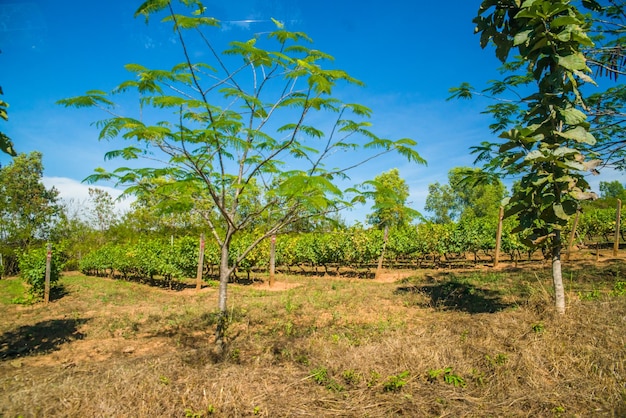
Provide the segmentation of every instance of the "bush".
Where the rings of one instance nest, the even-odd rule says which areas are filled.
[[[47,255],[47,251],[45,247],[29,249],[18,256],[19,260],[20,275],[30,287],[29,292],[32,296],[40,298],[44,296]],[[63,255],[61,251],[53,251],[51,260],[50,285],[52,286],[58,281],[63,265]]]

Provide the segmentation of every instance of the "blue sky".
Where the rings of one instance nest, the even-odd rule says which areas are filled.
[[[237,1],[205,1],[207,13],[223,22],[223,28],[209,32],[219,42],[247,39],[272,27],[270,17],[286,23],[287,29],[306,32],[314,41],[314,47],[335,57],[335,65],[366,84],[365,88],[339,88],[338,93],[344,100],[365,105],[373,109],[373,130],[380,136],[393,138],[410,137],[418,142],[418,150],[429,166],[412,165],[393,157],[385,157],[352,174],[353,181],[361,181],[397,167],[410,188],[412,207],[422,212],[429,183],[446,181],[447,172],[453,167],[471,165],[473,161],[468,148],[490,138],[489,117],[479,114],[488,103],[482,100],[447,102],[448,89],[466,81],[478,87],[497,76],[498,63],[491,49],[481,50],[471,22],[480,1],[424,2],[400,0],[347,2],[324,0],[309,1],[287,0],[241,0]],[[4,90],[4,98],[10,105],[8,123],[3,123],[0,129],[13,139],[18,152],[42,151],[44,160],[46,186],[55,185],[65,198],[85,199],[87,186],[79,183],[99,166],[112,169],[122,164],[117,161],[104,162],[103,153],[117,148],[116,144],[97,141],[98,130],[90,124],[105,117],[101,112],[67,109],[54,104],[57,100],[82,94],[89,89],[109,90],[130,77],[123,67],[126,63],[138,63],[150,67],[170,67],[166,57],[177,56],[174,62],[180,61],[180,51],[169,26],[132,17],[140,2],[117,0],[101,2],[36,0],[29,2],[8,2],[0,0],[0,84]],[[370,208],[364,207],[343,215],[348,221],[363,220]],[[592,185],[607,179],[607,175],[593,178]],[[0,163],[7,164],[10,158],[0,154]]]

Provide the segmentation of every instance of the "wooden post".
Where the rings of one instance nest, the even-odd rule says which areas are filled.
[[[565,258],[568,262],[570,258],[570,255],[573,245],[577,228],[578,223],[579,221],[580,211],[579,209],[576,213],[573,224],[568,243],[568,244]]]
[[[204,234],[201,234],[200,239],[200,243],[198,263],[197,271],[196,284],[196,290],[201,290],[202,284],[202,278],[204,258],[205,243]]]
[[[619,199],[617,199],[616,223],[615,239],[614,240],[613,255],[615,258],[618,254],[620,237],[620,231],[621,211],[622,201]]]
[[[50,291],[50,285],[51,265],[51,261],[52,251],[51,244],[49,243],[47,244],[46,265],[45,277],[44,298],[44,303],[47,304],[49,303]]]
[[[378,262],[377,269],[375,275],[375,279],[378,279],[380,275],[382,268],[386,246],[388,238],[389,227],[386,225],[384,231],[383,244],[380,256]]]
[[[496,234],[496,245],[495,250],[493,267],[495,268],[498,266],[500,254],[501,240],[503,220],[504,211],[504,207],[500,206],[498,217],[498,222]]]
[[[272,235],[270,239],[270,257],[269,264],[270,262],[269,269],[269,285],[271,288],[274,284],[275,278],[275,255],[276,239],[276,235]]]

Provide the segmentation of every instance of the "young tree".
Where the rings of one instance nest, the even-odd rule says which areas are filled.
[[[118,214],[116,211],[114,199],[108,192],[102,189],[89,187],[88,191],[89,195],[89,201],[91,205],[89,216],[91,224],[94,228],[102,233],[106,232],[118,222]]]
[[[38,151],[28,154],[20,154],[13,159],[12,163],[0,169],[0,239],[6,268],[15,273],[15,259],[16,252],[27,248],[33,241],[47,239],[62,211],[58,201],[58,191],[54,188],[46,189],[41,180],[43,175],[42,156]]]
[[[532,90],[522,102],[526,108],[495,105],[487,109],[497,119],[492,129],[500,133],[501,142],[477,147],[479,158],[487,161],[487,168],[502,174],[523,175],[513,194],[504,216],[516,216],[520,226],[512,232],[528,231],[527,245],[538,245],[549,242],[551,247],[556,312],[565,313],[565,302],[561,268],[561,231],[578,209],[581,200],[595,198],[583,174],[587,171],[593,171],[600,161],[589,161],[585,152],[596,143],[583,110],[585,106],[580,88],[581,83],[592,83],[583,49],[594,46],[587,33],[589,25],[584,15],[567,0],[484,0],[474,21],[477,25],[476,32],[481,35],[481,47],[494,44],[497,57],[510,69],[527,69],[522,73],[503,83],[494,83],[489,91],[497,93],[516,83],[523,85]],[[468,85],[451,90],[458,97],[472,97]],[[518,58],[510,62],[509,57],[511,50],[516,50]],[[512,121],[515,125],[514,129],[506,130]],[[496,155],[490,153],[495,149]]]
[[[165,177],[171,181],[170,187],[192,190],[195,202],[211,209],[205,213],[204,220],[220,248],[219,321],[216,332],[217,351],[224,350],[228,278],[240,262],[262,241],[300,220],[329,214],[351,204],[336,181],[346,178],[349,170],[383,154],[396,152],[411,162],[422,163],[412,139],[392,140],[378,137],[370,129],[370,110],[360,104],[344,103],[331,94],[338,83],[362,84],[343,71],[323,68],[333,57],[307,46],[310,40],[304,33],[288,31],[276,20],[276,30],[242,42],[232,41],[228,50],[219,55],[206,30],[220,25],[217,20],[204,15],[205,9],[197,0],[186,0],[176,3],[165,0],[147,0],[135,14],[148,18],[156,14],[166,14],[164,21],[171,23],[182,50],[183,62],[168,70],[152,70],[137,64],[126,65],[135,78],[122,83],[113,93],[120,94],[133,90],[140,95],[140,116],[150,113],[150,120],[159,120],[158,111],[165,111],[158,123],[146,124],[140,117],[116,115],[113,101],[103,91],[90,91],[84,96],[62,100],[60,104],[76,107],[101,107],[112,115],[100,123],[102,138],[121,137],[134,143],[123,149],[108,153],[107,158],[119,157],[132,160],[148,155],[152,160],[161,159],[157,167],[120,168],[110,173],[100,170],[88,180],[115,179],[121,185],[130,185],[128,193],[142,180]],[[268,220],[256,227],[254,240],[244,249],[231,258],[230,250],[233,237],[259,219]],[[196,48],[203,46],[214,61],[214,66],[195,61],[188,48],[192,45]],[[259,203],[242,211],[242,203],[251,196],[252,187]],[[346,163],[332,158],[336,154],[360,158]],[[190,14],[178,14],[177,6],[193,8]],[[312,125],[312,120],[323,121],[321,126]]]
[[[393,169],[377,176],[371,184],[375,190],[371,193],[374,201],[373,212],[367,215],[366,222],[380,229],[392,227],[406,227],[412,220],[421,215],[415,210],[406,206],[409,195],[409,188],[404,179],[400,177],[398,168]]]

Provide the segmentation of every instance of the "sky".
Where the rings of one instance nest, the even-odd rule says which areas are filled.
[[[426,2],[399,0],[376,1],[372,0],[352,1],[253,0],[223,1],[204,1],[208,14],[222,22],[222,27],[209,32],[216,42],[244,41],[272,27],[271,18],[284,22],[288,30],[305,32],[314,40],[313,47],[334,56],[334,65],[366,84],[363,88],[339,87],[337,93],[343,100],[362,104],[373,110],[372,130],[380,136],[394,139],[407,137],[418,141],[417,150],[427,162],[427,166],[407,163],[398,157],[386,156],[351,174],[352,181],[360,182],[397,167],[410,189],[409,206],[423,213],[429,184],[447,182],[447,173],[453,167],[473,165],[469,147],[494,138],[488,128],[490,118],[480,112],[490,103],[480,98],[469,101],[446,101],[449,89],[466,81],[479,88],[498,76],[499,63],[490,49],[481,50],[472,22],[481,1]],[[55,104],[58,100],[79,95],[94,89],[108,91],[130,77],[123,65],[137,63],[154,68],[171,67],[165,63],[182,61],[180,47],[168,25],[133,17],[140,1],[122,0],[91,2],[71,0],[0,0],[0,85],[9,104],[9,121],[0,125],[0,130],[12,138],[17,152],[25,153],[37,150],[43,153],[44,185],[57,187],[63,198],[84,201],[89,185],[81,182],[99,166],[112,171],[124,161],[104,161],[104,153],[120,147],[120,141],[98,141],[98,130],[92,123],[107,116],[96,110],[67,109]],[[366,206],[341,214],[348,222],[363,221],[370,208]],[[596,191],[600,180],[623,179],[620,173],[606,172],[589,180]],[[115,196],[119,194],[112,184],[97,184]],[[0,164],[7,165],[11,158],[0,154]]]

